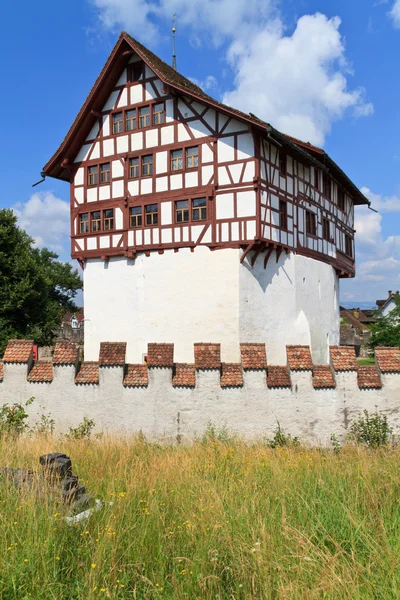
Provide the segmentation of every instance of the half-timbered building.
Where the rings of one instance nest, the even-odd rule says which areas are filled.
[[[315,362],[326,362],[328,347],[339,342],[339,278],[354,276],[354,206],[369,202],[335,162],[321,149],[281,133],[264,121],[218,102],[123,32],[62,144],[44,168],[45,175],[70,182],[72,257],[78,260],[84,271],[85,360],[97,359],[100,341],[127,341],[127,361],[142,362],[149,341],[174,342],[177,361],[192,362],[193,342],[220,342],[224,361],[236,361],[240,342],[266,342],[272,362],[286,362],[285,344],[310,344]]]

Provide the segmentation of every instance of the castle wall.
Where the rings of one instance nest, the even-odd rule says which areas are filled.
[[[201,344],[195,346],[195,365],[184,365],[174,362],[173,344],[149,344],[147,365],[129,365],[125,363],[125,344],[102,343],[98,363],[78,363],[78,348],[72,342],[62,341],[57,344],[52,363],[38,362],[32,365],[32,343],[18,340],[9,343],[0,372],[0,404],[23,402],[34,395],[35,401],[28,409],[32,426],[41,414],[50,412],[58,431],[64,432],[80,423],[85,416],[95,420],[97,431],[136,433],[140,431],[151,438],[163,440],[188,440],[201,435],[211,420],[218,427],[224,426],[250,439],[271,436],[278,423],[287,432],[311,443],[328,444],[331,434],[344,435],[352,420],[365,410],[373,411],[377,409],[387,414],[397,433],[400,427],[400,350],[395,348],[376,349],[377,366],[361,367],[357,365],[353,348],[334,347],[330,348],[330,366],[319,366],[312,363],[309,348],[302,346],[287,346],[287,365],[283,367],[272,366],[266,359],[265,344],[241,344],[241,363],[233,364],[221,363],[219,345]]]
[[[85,330],[85,360],[97,360],[100,344],[104,340],[127,340],[127,362],[142,362],[147,350],[147,343],[154,339],[164,342],[174,342],[176,360],[180,362],[193,362],[193,344],[197,342],[221,342],[222,361],[239,361],[239,342],[261,342],[267,343],[273,364],[286,364],[286,343],[311,345],[313,359],[319,363],[327,363],[328,346],[339,343],[339,324],[338,279],[332,267],[313,259],[283,252],[278,256],[273,252],[264,270],[265,253],[261,253],[251,267],[254,256],[251,252],[241,264],[242,250],[229,248],[213,251],[199,246],[192,251],[182,248],[178,253],[168,249],[163,253],[140,254],[134,259],[116,257],[107,262],[97,259],[88,259],[84,273]]]

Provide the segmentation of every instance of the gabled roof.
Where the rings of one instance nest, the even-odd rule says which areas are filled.
[[[396,302],[396,298],[400,298],[399,290],[395,292],[389,292],[388,298],[385,300],[377,300],[376,303],[378,307],[378,311],[377,312],[378,314],[382,312],[392,301]]]
[[[201,88],[179,73],[127,33],[123,31],[120,36],[101,72],[62,143],[56,152],[44,167],[43,172],[48,176],[69,181],[69,174],[64,165],[72,162],[85,140],[97,117],[94,113],[101,111],[115,84],[116,79],[129,61],[132,52],[136,52],[141,59],[149,66],[163,83],[177,91],[207,104],[229,115],[244,121],[265,132],[270,139],[278,138],[277,141],[293,154],[297,156],[307,164],[315,164],[324,170],[328,171],[346,187],[353,198],[355,204],[371,204],[368,200],[329,156],[322,149],[282,133],[251,113],[247,114],[224,104],[207,95]]]

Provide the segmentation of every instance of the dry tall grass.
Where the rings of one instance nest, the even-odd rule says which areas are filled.
[[[53,496],[49,500],[35,492],[22,493],[0,483],[0,598],[5,599],[70,599],[89,600],[96,598],[200,600],[301,599],[387,599],[400,597],[400,449],[370,452],[349,447],[339,454],[308,449],[272,450],[261,444],[199,442],[189,447],[151,445],[140,439],[107,437],[97,441],[58,441],[38,437],[0,441],[0,466],[23,466],[38,470],[38,455],[57,450],[71,455],[74,470],[94,496],[105,500],[105,508],[85,522],[70,526],[63,519],[65,512]]]

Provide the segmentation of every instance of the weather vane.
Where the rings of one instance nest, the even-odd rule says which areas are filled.
[[[177,70],[176,57],[176,26],[175,28],[176,20],[176,14],[174,14],[172,20],[172,29],[173,45],[173,49],[172,66],[174,70]]]

